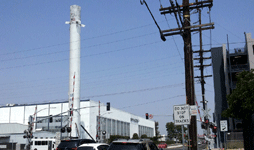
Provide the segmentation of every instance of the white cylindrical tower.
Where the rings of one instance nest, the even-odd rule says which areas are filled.
[[[80,15],[81,9],[81,7],[77,5],[74,5],[70,6],[70,22],[65,22],[70,25],[70,54],[69,83],[69,97],[70,117],[69,127],[70,126],[71,128],[70,138],[79,138],[80,136],[80,85],[80,27],[85,25],[81,25]]]

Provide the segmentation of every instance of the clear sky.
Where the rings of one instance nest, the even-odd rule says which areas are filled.
[[[122,1],[118,0],[61,0],[56,1],[48,0],[0,0],[0,88],[1,100],[0,105],[6,105],[7,103],[24,104],[64,101],[68,101],[69,59],[69,26],[64,23],[70,20],[70,6],[75,4],[81,6],[81,22],[87,26],[81,32],[81,99],[89,99],[103,103],[110,102],[111,106],[140,116],[145,117],[145,113],[154,114],[153,120],[159,122],[159,129],[161,134],[166,134],[165,124],[173,120],[172,115],[174,105],[185,104],[185,89],[183,41],[179,34],[172,37],[166,37],[167,41],[163,42],[160,38],[159,32],[150,15],[145,5],[141,5],[139,0]],[[203,31],[203,41],[204,49],[207,50],[211,47],[218,47],[227,42],[227,33],[229,37],[230,49],[244,47],[244,32],[254,34],[254,8],[254,0],[241,1],[237,0],[215,0],[211,12],[211,21],[215,23],[215,28],[212,32],[210,43],[210,31]],[[169,0],[146,0],[149,6],[162,30],[178,27],[174,16],[169,14],[165,16],[160,14],[159,9],[161,4],[164,8],[169,6]],[[213,78],[206,78],[206,97],[212,115],[214,108],[214,95]],[[197,101],[201,107],[201,86],[196,78],[195,87]],[[199,39],[197,33],[192,33],[193,50],[199,50]],[[208,8],[202,8],[202,23],[209,23]],[[192,11],[191,18],[191,25],[198,21],[198,14]],[[205,69],[205,75],[213,74],[211,66]],[[199,76],[199,70],[195,68],[195,76]],[[201,135],[200,125],[198,122],[198,131]],[[205,64],[212,63],[208,59]],[[199,64],[195,60],[194,65]]]

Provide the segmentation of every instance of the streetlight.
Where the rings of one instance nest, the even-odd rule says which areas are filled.
[[[32,124],[36,123],[35,127],[33,128],[33,132],[37,131],[35,129],[36,126],[37,128],[37,122],[38,124],[37,118],[37,114],[42,111],[47,109],[51,110],[49,109],[54,109],[57,107],[50,107],[41,109],[38,111],[37,112],[37,107],[36,105],[36,110],[34,115],[34,119],[33,117],[34,121],[33,120]],[[49,120],[48,122],[48,130],[49,128]],[[35,119],[36,117],[36,121]],[[39,121],[40,121],[40,120],[39,119]]]
[[[98,138],[99,137],[100,141],[101,142],[101,139],[102,139],[102,131],[101,131],[101,127],[100,124],[103,124],[101,123],[101,116],[106,115],[106,114],[109,114],[113,112],[107,112],[101,115],[99,114],[99,120],[98,121],[99,123],[98,123],[98,132],[99,132]],[[103,132],[104,133],[104,135],[106,134],[106,129],[105,129],[105,132]],[[104,124],[106,126],[105,121]],[[104,119],[105,120],[105,118]],[[105,128],[106,128],[106,127]]]

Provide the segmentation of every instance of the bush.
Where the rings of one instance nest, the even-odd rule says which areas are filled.
[[[137,133],[134,133],[132,139],[139,139],[139,137]]]
[[[170,140],[166,140],[166,144],[170,145],[171,144],[175,144],[175,141]]]
[[[142,134],[144,135],[141,135],[141,139],[145,139],[148,138],[146,134]]]
[[[238,148],[244,148],[244,142],[242,141],[228,141],[227,144],[227,148],[235,149]]]

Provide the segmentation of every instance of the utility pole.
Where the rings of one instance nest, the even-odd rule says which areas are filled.
[[[176,5],[172,0],[170,0],[171,7],[160,8],[161,14],[174,13],[178,26],[178,28],[163,30],[161,32],[163,36],[170,36],[179,34],[182,36],[184,43],[184,47],[185,69],[185,75],[186,99],[186,103],[190,105],[195,105],[195,99],[194,82],[193,61],[193,55],[191,37],[191,32],[198,31],[202,34],[201,31],[204,30],[208,29],[212,29],[214,28],[213,23],[203,24],[201,24],[201,18],[200,20],[200,24],[198,25],[193,25],[193,26],[189,23],[191,22],[190,17],[190,11],[194,9],[198,9],[204,7],[212,7],[213,0],[202,1],[200,2],[196,1],[195,3],[189,3],[189,0],[183,0],[183,5],[179,5],[175,0]],[[196,116],[191,116],[191,122],[189,126],[190,145],[188,147],[189,149],[196,150],[197,148],[197,131]],[[200,38],[202,38],[202,35],[200,35]],[[200,42],[202,46],[202,41],[200,41]],[[181,22],[182,28],[180,25]],[[203,58],[201,58],[202,60],[203,62]],[[180,21],[178,19],[179,17]],[[199,50],[202,51],[202,49]]]
[[[187,97],[186,103],[190,105],[195,105],[194,99],[195,95],[194,86],[194,82],[193,63],[191,35],[190,28],[186,28],[188,29],[184,29],[184,31],[182,35],[184,42],[184,48],[185,68],[185,75],[186,95],[186,99]],[[194,149],[197,149],[197,133],[196,116],[191,116],[191,122],[189,126],[190,140],[190,147]],[[183,0],[183,18],[184,20],[183,27],[187,27],[190,26],[190,17],[189,4],[189,0]]]
[[[199,60],[200,65],[193,66],[199,68],[200,72],[200,76],[193,77],[195,78],[199,78],[200,83],[201,85],[202,99],[201,103],[203,103],[203,110],[208,114],[207,102],[208,102],[205,98],[205,83],[206,85],[205,78],[208,77],[212,77],[212,75],[204,75],[204,68],[212,65],[210,64],[208,64],[204,65],[204,60],[207,59],[211,59],[211,55],[210,57],[203,57],[203,54],[207,52],[211,52],[211,50],[203,50],[202,43],[202,30],[200,26],[199,29],[199,33],[200,47],[199,51],[193,51],[193,53],[199,53],[199,58],[194,58],[194,60]],[[199,7],[197,10],[199,14],[199,25],[201,25],[201,10]],[[209,124],[209,120],[207,115],[204,115],[204,122],[208,122],[208,124]],[[205,131],[206,130],[208,136],[210,134],[209,129],[209,125],[208,126],[207,124]],[[196,4],[198,1],[199,0],[196,0]],[[210,10],[210,7],[209,8]],[[210,14],[210,11],[209,12]]]

